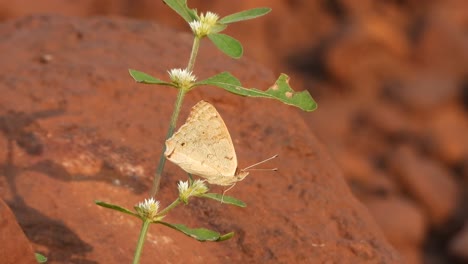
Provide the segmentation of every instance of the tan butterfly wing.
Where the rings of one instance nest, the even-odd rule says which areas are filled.
[[[237,159],[234,147],[228,130],[223,120],[215,108],[210,104],[204,101],[201,101],[193,107],[185,124],[181,126],[177,132],[170,138],[166,142],[166,148],[165,155],[167,159],[181,167],[186,172],[200,176],[206,179],[209,183],[226,186],[231,185],[244,178],[249,173],[243,172],[237,173]]]

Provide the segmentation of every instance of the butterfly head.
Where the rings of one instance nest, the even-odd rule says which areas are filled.
[[[242,169],[237,168],[236,171],[235,175],[236,181],[236,182],[241,181],[248,176],[249,172]]]

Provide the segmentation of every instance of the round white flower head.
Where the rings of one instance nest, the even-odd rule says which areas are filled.
[[[154,198],[148,198],[150,199],[145,199],[144,202],[140,202],[136,207],[138,214],[144,218],[154,221],[158,219],[157,215],[159,208],[160,204],[159,201],[154,200]]]
[[[187,69],[183,69],[175,68],[177,69],[172,69],[168,71],[170,79],[171,79],[172,83],[176,85],[179,89],[187,89],[187,90],[191,88],[196,80],[196,78],[192,73],[192,72],[185,70]]]
[[[205,36],[211,33],[213,28],[216,24],[219,18],[220,17],[216,14],[211,12],[207,12],[206,14],[201,14],[199,20],[195,20],[189,23],[190,26],[193,32],[196,36],[200,38]]]
[[[198,196],[204,194],[209,190],[205,183],[205,181],[197,179],[197,180],[194,181],[192,185],[193,194],[194,196]]]
[[[178,186],[179,193],[183,193],[187,192],[187,191],[189,187],[189,182],[187,181],[179,181]]]
[[[179,198],[185,203],[187,203],[189,198],[192,196],[199,196],[206,193],[208,190],[208,188],[202,180],[195,180],[191,186],[189,186],[189,182],[188,181],[182,182],[184,181],[179,181],[178,186],[179,194]]]

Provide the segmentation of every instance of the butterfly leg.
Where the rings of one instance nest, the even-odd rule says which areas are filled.
[[[227,188],[227,189],[223,191],[221,202],[222,203],[223,203],[223,199],[226,192],[227,192],[231,189],[237,184],[235,183],[233,184]]]

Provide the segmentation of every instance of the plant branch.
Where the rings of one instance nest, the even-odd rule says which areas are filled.
[[[183,89],[179,88],[179,93],[178,93],[173,113],[171,119],[168,131],[166,136],[166,140],[172,136],[174,132],[180,111],[184,97],[188,90]],[[155,197],[159,190],[160,181],[162,173],[164,169],[166,161],[167,160],[164,154],[166,149],[164,144],[163,151],[160,158],[159,164],[155,173],[153,181],[153,185],[150,194],[151,197]],[[193,70],[195,62],[198,52],[200,44],[200,38],[195,36],[194,39],[191,53],[187,68],[187,71],[191,72]]]
[[[143,247],[146,237],[151,221],[147,219],[146,218],[143,222],[140,232],[140,233],[137,245],[135,252],[134,258],[132,263],[135,264],[139,264],[140,259]]]
[[[169,211],[173,209],[182,202],[181,201],[179,198],[177,199],[164,209],[157,214],[162,216],[165,215],[169,212]]]
[[[178,93],[173,113],[170,122],[169,128],[166,137],[166,139],[170,138],[173,134],[176,126],[177,121],[180,111],[183,100],[187,91],[183,90],[184,89],[179,89],[179,93]],[[163,150],[161,156],[155,175],[154,174],[153,184],[150,195],[151,197],[155,197],[157,193],[159,190],[160,181],[162,173],[163,172],[166,160],[164,153],[166,149],[165,144],[163,146]]]
[[[195,36],[189,61],[187,68],[187,69],[189,72],[193,71],[194,66],[198,52],[200,44],[200,38],[199,38]]]

